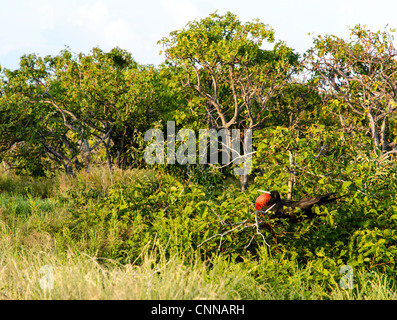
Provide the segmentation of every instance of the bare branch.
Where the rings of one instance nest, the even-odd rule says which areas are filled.
[[[222,225],[234,227],[222,233],[216,234],[205,240],[196,247],[198,248],[202,246],[202,245],[215,238],[220,237],[219,244],[217,250],[218,251],[221,249],[223,237],[235,231],[238,233],[248,228],[255,228],[255,232],[252,236],[248,244],[244,248],[248,248],[251,244],[255,236],[259,235],[267,246],[271,247],[267,242],[264,236],[260,231],[259,226],[267,223],[264,221],[258,221],[258,217],[257,214],[260,213],[266,214],[277,204],[274,204],[265,211],[257,211],[255,208],[254,217],[254,222],[250,222],[250,219],[246,219],[243,221],[235,223],[229,223],[220,218],[218,214],[211,208],[211,209],[218,218]]]

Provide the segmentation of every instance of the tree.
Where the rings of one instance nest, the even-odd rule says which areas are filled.
[[[393,42],[393,35],[387,31],[381,31],[373,32],[358,24],[351,31],[350,40],[344,40],[336,36],[328,35],[324,37],[318,36],[314,41],[314,47],[309,51],[307,56],[309,68],[317,79],[320,90],[327,94],[328,101],[333,100],[340,118],[341,126],[346,129],[346,118],[350,118],[350,124],[356,123],[356,129],[365,130],[370,133],[375,148],[384,154],[397,153],[396,143],[393,139],[393,127],[396,123],[397,105],[397,52]],[[363,128],[360,123],[364,124]]]
[[[126,83],[125,74],[128,70],[137,68],[137,64],[128,52],[115,48],[107,54],[98,48],[94,48],[89,55],[80,54],[75,57],[67,50],[63,51],[60,55],[49,59],[49,66],[52,70],[54,76],[47,84],[45,95],[49,99],[39,101],[52,105],[61,114],[63,125],[74,134],[74,144],[64,141],[65,146],[73,148],[74,153],[79,152],[83,161],[85,170],[89,171],[92,151],[103,144],[105,148],[109,167],[111,167],[111,161],[109,153],[109,147],[112,131],[122,112],[127,102],[128,87]]]
[[[251,22],[243,23],[233,14],[229,12],[222,16],[215,13],[201,20],[188,23],[187,28],[172,32],[169,38],[164,38],[160,41],[165,49],[166,62],[174,67],[182,70],[179,80],[183,87],[192,90],[206,101],[203,107],[208,115],[209,127],[217,129],[257,129],[265,125],[272,111],[269,107],[269,101],[281,88],[287,84],[295,70],[294,68],[298,63],[298,56],[282,42],[277,42],[272,50],[266,50],[262,49],[263,42],[274,43],[274,33],[273,29],[257,20]],[[242,175],[242,191],[248,187],[248,175]],[[241,140],[243,152],[246,155],[249,148],[248,141]],[[231,136],[227,140],[228,147],[231,148]]]
[[[139,65],[135,68],[131,68],[125,71],[124,76],[123,85],[125,89],[125,96],[122,103],[120,102],[117,106],[119,116],[114,124],[111,139],[113,143],[109,150],[112,157],[117,167],[125,168],[129,166],[143,165],[144,161],[143,153],[144,133],[150,128],[160,123],[165,124],[169,112],[177,110],[174,90],[170,89],[168,82],[169,70],[161,66],[157,68],[151,65]]]
[[[42,167],[43,159],[50,159],[52,164],[62,165],[68,175],[84,168],[88,172],[91,165],[93,153],[105,157],[110,169],[113,165],[124,168],[143,164],[143,134],[155,122],[164,118],[175,105],[172,101],[175,95],[167,89],[167,70],[150,66],[140,65],[133,60],[130,53],[117,47],[108,52],[104,52],[98,48],[93,48],[89,54],[73,54],[68,48],[55,56],[40,57],[34,54],[24,55],[21,59],[20,68],[14,71],[4,69],[0,83],[0,113],[2,117],[0,121],[0,152],[15,165],[17,159],[22,166],[35,164],[37,168]]]
[[[44,163],[45,149],[40,142],[42,131],[51,132],[53,129],[53,123],[50,119],[53,114],[47,108],[37,107],[32,103],[29,97],[38,88],[33,79],[43,78],[48,77],[42,60],[38,59],[35,55],[21,57],[20,69],[13,71],[6,69],[2,69],[0,84],[1,88],[0,105],[0,153],[2,158],[10,164],[11,168],[15,169],[19,172],[23,172],[35,175],[44,175],[44,168],[48,168]]]
[[[22,56],[19,70],[12,71],[5,68],[2,80],[2,112],[10,118],[8,123],[1,123],[0,130],[12,134],[4,137],[3,144],[8,150],[17,142],[22,142],[26,145],[40,145],[41,155],[45,154],[52,160],[64,166],[66,173],[73,174],[73,167],[79,171],[83,166],[88,173],[90,167],[92,151],[104,144],[107,152],[113,127],[120,116],[120,108],[128,104],[128,88],[125,84],[125,71],[138,66],[131,57],[129,53],[115,47],[110,53],[106,53],[95,47],[89,55],[80,54],[75,56],[68,50],[63,50],[58,56],[47,56],[43,58],[33,54]]]

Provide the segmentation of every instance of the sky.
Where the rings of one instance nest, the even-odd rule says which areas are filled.
[[[314,35],[332,34],[345,38],[349,37],[349,28],[359,23],[364,24],[374,31],[383,29],[387,25],[391,28],[397,28],[397,0],[270,0],[139,0],[12,0],[0,0],[0,66],[11,69],[18,68],[20,57],[24,54],[35,53],[42,56],[57,54],[67,46],[75,53],[89,53],[92,48],[97,46],[106,52],[117,46],[130,52],[138,63],[159,65],[165,58],[160,55],[161,45],[157,44],[158,40],[168,36],[170,32],[184,28],[189,21],[202,19],[217,10],[220,15],[229,11],[237,15],[243,23],[258,18],[262,22],[274,28],[277,40],[282,40],[299,53],[303,53],[312,46]]]

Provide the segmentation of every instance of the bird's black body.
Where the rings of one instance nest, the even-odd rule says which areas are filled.
[[[275,205],[272,209],[269,210],[271,215],[277,218],[289,218],[292,220],[297,220],[299,213],[298,207],[304,215],[309,219],[314,217],[314,213],[312,211],[312,207],[315,205],[323,205],[334,201],[342,197],[340,196],[336,198],[334,193],[331,193],[311,198],[305,198],[298,201],[287,200],[281,199],[280,195],[278,191],[270,191],[271,199],[267,206],[262,209],[262,211],[265,211],[272,206]]]

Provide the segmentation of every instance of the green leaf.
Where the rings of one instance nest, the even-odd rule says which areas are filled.
[[[344,183],[343,181],[342,187],[342,191],[346,191],[348,188],[352,183],[351,181],[345,181]]]

